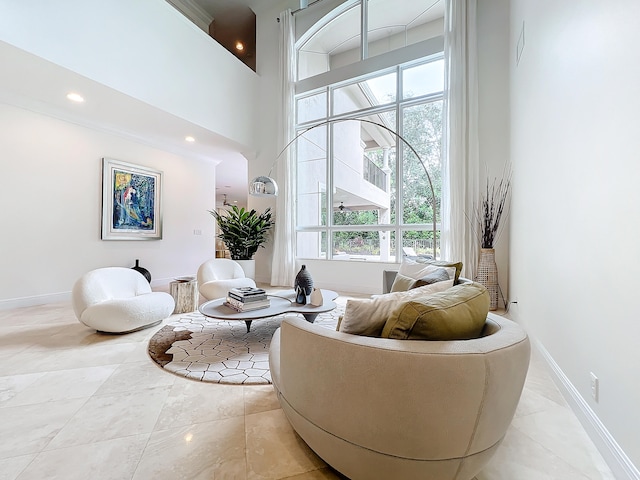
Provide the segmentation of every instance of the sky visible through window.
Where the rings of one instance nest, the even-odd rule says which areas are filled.
[[[444,60],[437,61],[405,69],[403,76],[403,94],[404,98],[409,98],[421,95],[432,93],[442,92],[444,87]],[[389,102],[389,98],[395,98],[396,92],[396,80],[395,75],[384,75],[367,80],[365,83],[371,90],[380,104]]]

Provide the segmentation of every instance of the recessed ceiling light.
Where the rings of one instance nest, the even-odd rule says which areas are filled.
[[[185,139],[185,141],[190,142],[195,142],[195,138],[192,136],[186,136]]]
[[[238,41],[235,45],[236,50],[241,51],[245,50],[244,49],[244,44],[242,42]]]
[[[80,103],[84,102],[84,98],[79,94],[77,93],[72,92],[68,93],[66,97],[70,100],[75,102]]]

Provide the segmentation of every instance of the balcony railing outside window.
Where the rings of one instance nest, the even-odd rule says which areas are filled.
[[[387,174],[379,167],[365,155],[363,158],[363,177],[365,180],[386,192],[387,178]]]

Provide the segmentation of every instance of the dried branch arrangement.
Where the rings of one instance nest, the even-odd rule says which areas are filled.
[[[509,169],[498,183],[496,178],[491,185],[487,179],[485,191],[481,194],[479,207],[475,211],[475,221],[480,229],[476,233],[479,238],[482,248],[493,248],[501,233],[504,222],[501,222],[506,215],[505,210],[508,210],[508,203],[511,185],[511,173]]]

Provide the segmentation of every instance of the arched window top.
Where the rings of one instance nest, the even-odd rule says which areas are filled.
[[[300,37],[296,44],[298,71],[298,80],[315,76],[372,57],[396,50],[439,36],[443,35],[444,0],[395,0],[391,2],[387,0],[348,0],[326,15]]]

